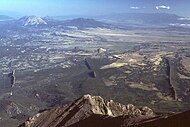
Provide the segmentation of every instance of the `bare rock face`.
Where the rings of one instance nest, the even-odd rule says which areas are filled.
[[[151,116],[155,115],[154,114],[153,110],[146,106],[142,108],[142,115]]]
[[[105,120],[108,118],[114,118],[116,119],[120,117],[135,118],[139,117],[150,118],[154,117],[154,114],[152,110],[147,107],[140,109],[137,108],[131,104],[130,104],[126,106],[116,102],[112,101],[113,100],[107,101],[105,100],[99,96],[84,95],[84,96],[75,101],[69,105],[67,105],[48,110],[38,114],[35,116],[30,118],[23,124],[19,127],[68,127],[76,125],[83,121],[93,117],[92,121],[93,119],[94,121],[96,117],[101,118],[101,116]]]
[[[98,53],[102,54],[100,53],[105,53],[107,50],[103,48],[99,48],[98,51],[97,49]]]
[[[0,102],[2,103],[1,106],[1,107],[7,114],[8,115],[12,117],[17,115],[21,113],[20,107],[15,103],[11,101],[1,100]]]

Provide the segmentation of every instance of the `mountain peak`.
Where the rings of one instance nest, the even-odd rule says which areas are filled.
[[[30,119],[21,126],[22,127],[34,127],[38,125],[38,127],[43,127],[47,126],[52,127],[63,127],[61,126],[68,127],[73,126],[76,124],[80,123],[80,121],[86,120],[92,117],[112,118],[116,118],[122,116],[124,116],[130,118],[135,118],[140,117],[140,119],[149,118],[155,117],[153,112],[150,108],[146,107],[139,109],[131,104],[130,104],[126,106],[121,104],[113,101],[113,100],[108,101],[99,96],[84,95],[84,96],[74,101],[73,103],[55,108],[50,110],[45,111],[36,115],[36,116],[29,118]]]
[[[142,115],[153,116],[154,114],[152,110],[146,106],[141,109],[139,109],[133,105],[132,104],[124,105],[117,102],[112,101],[114,100],[110,100],[108,101],[103,99],[102,97],[98,96],[85,95],[80,99],[85,100],[88,102],[91,107],[90,109],[91,109],[94,114],[98,114],[105,115],[109,116],[116,117],[123,115],[138,116]]]
[[[23,26],[34,26],[43,25],[47,25],[47,24],[42,18],[35,16],[27,16],[20,18],[18,21],[18,23],[22,25]]]
[[[101,27],[105,27],[106,28],[111,26],[109,24],[94,20],[95,19],[81,18],[75,18],[77,19],[68,20],[64,21],[64,25],[69,26],[75,26],[79,28],[94,28]]]

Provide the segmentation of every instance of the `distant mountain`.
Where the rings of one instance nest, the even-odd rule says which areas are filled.
[[[20,18],[16,23],[23,26],[36,26],[43,25],[47,25],[47,24],[42,18],[35,16],[27,16]]]
[[[110,25],[109,24],[94,20],[94,19],[79,18],[76,19],[68,20],[67,20],[63,22],[63,25],[68,26],[74,26],[78,28],[90,28],[105,27],[110,27]]]
[[[13,20],[13,18],[5,15],[0,15],[0,21]]]
[[[105,15],[97,17],[97,19],[101,19],[102,21],[106,21],[106,22],[118,24],[127,26],[128,25],[146,26],[169,26],[170,24],[174,24],[178,23],[181,24],[185,24],[190,23],[190,21],[186,20],[180,20],[185,18],[182,17],[174,14],[162,13],[123,13],[121,14],[115,14]]]
[[[175,14],[165,13],[115,13],[111,14],[95,16],[83,16],[86,18],[74,18],[78,16],[64,17],[65,16],[55,17],[53,18],[60,21],[63,21],[63,19],[68,19],[70,20],[66,20],[64,24],[72,26],[85,27],[104,27],[111,26],[107,24],[112,24],[116,26],[144,26],[149,27],[156,26],[160,27],[173,26],[185,27],[190,26],[190,18],[186,17],[179,16]]]
[[[0,15],[3,15],[14,18],[15,19],[17,19],[23,16],[23,14],[15,11],[1,10],[0,8]]]
[[[42,18],[44,19],[43,20],[47,23],[52,21],[56,21],[53,17],[47,16]]]

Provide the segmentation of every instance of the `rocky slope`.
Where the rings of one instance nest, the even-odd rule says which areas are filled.
[[[142,107],[144,108],[139,109],[131,104],[130,104],[126,106],[116,102],[112,101],[113,100],[107,101],[105,100],[99,96],[97,96],[85,95],[72,103],[68,105],[61,106],[53,109],[44,111],[45,112],[40,113],[35,116],[28,119],[24,124],[20,125],[20,127],[64,127],[85,126],[94,126],[94,127],[110,125],[109,126],[127,125],[126,124],[128,125],[126,126],[133,125],[147,119],[153,118],[156,116],[155,115],[151,109],[147,107]]]
[[[84,95],[84,96],[78,99],[72,103],[67,105],[61,106],[53,109],[42,111],[44,112],[38,113],[36,116],[28,118],[30,119],[18,127],[98,127],[102,126],[111,127],[187,127],[190,123],[190,111],[173,115],[156,115],[150,108],[146,107],[140,108],[140,109],[136,107],[131,104],[126,105],[126,106],[116,102],[112,100],[108,101],[105,100],[99,96]]]
[[[165,117],[154,119],[152,119],[148,120],[137,126],[131,126],[134,127],[189,127],[190,121],[190,111],[186,111],[186,112],[181,113],[173,115],[174,116]]]

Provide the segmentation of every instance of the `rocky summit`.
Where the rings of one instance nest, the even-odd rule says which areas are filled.
[[[128,125],[132,125],[141,121],[145,119],[147,119],[155,117],[155,115],[151,109],[147,107],[144,107],[140,109],[131,104],[125,106],[112,100],[108,101],[104,100],[102,97],[98,96],[84,95],[84,96],[74,101],[73,103],[48,110],[42,112],[33,117],[31,117],[23,124],[19,127],[62,127],[83,126],[87,126],[85,125],[94,126],[104,125],[108,125],[109,121],[112,121],[114,126],[115,126],[119,125],[123,123],[122,120],[127,119],[127,121]],[[116,125],[113,123],[117,123]]]
[[[170,115],[158,115],[158,113],[154,113],[150,108],[146,107],[138,108],[131,104],[123,105],[112,100],[108,101],[104,100],[102,97],[98,96],[84,95],[84,96],[74,101],[73,103],[66,105],[43,111],[34,116],[29,118],[26,122],[18,127],[98,127],[102,126],[107,127],[188,127],[190,118],[190,113],[189,111],[182,113]]]

